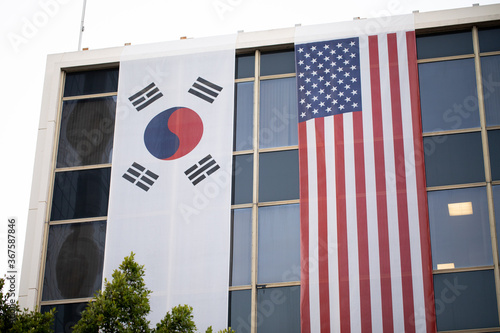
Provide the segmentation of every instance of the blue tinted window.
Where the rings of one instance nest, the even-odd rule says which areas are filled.
[[[496,28],[492,29],[483,29],[479,30],[479,36],[480,52],[485,52],[500,51],[500,28]]]
[[[298,144],[298,120],[296,82],[296,78],[283,78],[285,79],[263,80],[260,85],[261,90],[260,95],[260,114],[259,137],[259,144],[260,148],[266,148],[288,146]]]
[[[300,286],[294,286],[292,287],[268,288],[257,290],[257,331],[260,333],[274,333],[279,332],[296,333],[300,332]]]
[[[236,291],[229,291],[229,321],[228,325],[238,333],[250,333],[251,329],[251,290],[240,290]]]
[[[41,305],[41,313],[49,312],[53,308],[55,308],[55,313],[54,320],[52,328],[55,333],[69,333],[73,332],[73,326],[80,320],[81,316],[81,312],[86,308],[87,304],[86,302],[82,303],[71,303],[67,304],[45,305]]]
[[[479,132],[439,136],[424,137],[425,166],[426,174],[427,186],[435,186],[459,184],[481,182],[485,182],[481,135]]]
[[[254,82],[245,82],[243,83],[237,83],[235,88],[236,90],[236,109],[234,122],[235,126],[234,133],[234,150],[237,151],[248,150],[253,148],[253,98]]]
[[[258,284],[264,283],[300,281],[300,275],[296,274],[300,271],[300,213],[298,204],[286,205],[263,207],[259,208],[258,253]]]
[[[494,277],[493,270],[443,274],[434,275],[434,289],[436,309],[437,329],[442,331],[494,327],[499,326]]]
[[[259,202],[298,199],[299,197],[299,177],[298,150],[290,150],[288,151],[261,153],[259,156]]]
[[[250,285],[251,281],[251,266],[252,218],[252,209],[250,208],[232,210],[232,217],[231,251],[231,266],[230,285],[233,286]]]
[[[495,56],[481,57],[481,65],[483,85],[483,93],[485,106],[487,126],[500,125],[500,54]]]
[[[67,73],[65,82],[64,97],[93,94],[112,92],[116,92],[118,85],[118,68],[113,69],[97,70],[83,72]]]
[[[499,150],[500,144],[500,130],[489,130],[488,133],[488,139],[490,158],[491,172],[493,180],[500,180],[500,148]]]
[[[472,33],[470,30],[465,32],[460,32],[443,34],[422,36],[417,36],[417,55],[418,59],[422,59],[469,54],[473,54]]]
[[[432,250],[433,264],[434,269],[484,266],[493,264],[489,220],[486,192],[486,188],[482,187],[459,189],[440,191],[432,191],[428,193],[429,218]]]
[[[269,53],[263,53],[261,56],[261,63],[260,74],[261,76],[270,75],[280,74],[295,73],[295,55],[293,50],[291,51],[285,51]]]
[[[54,300],[89,297],[92,297],[97,290],[101,289],[105,242],[106,229],[106,225],[105,221],[94,222],[65,224],[50,226],[49,233],[42,300]]]
[[[55,176],[51,213],[51,220],[61,220],[82,218],[106,216],[108,205],[111,168],[102,168],[100,169],[95,169],[61,172],[57,172]]]
[[[232,204],[236,204],[251,203],[253,199],[253,155],[247,154],[249,155],[239,155],[233,157],[233,163],[232,200]]]
[[[237,56],[236,59],[236,78],[245,78],[254,77],[255,71],[255,57],[252,53],[252,55],[245,55]]]
[[[473,59],[463,59],[458,60],[419,64],[419,75],[423,132],[428,132],[469,128],[480,127],[474,61]]]

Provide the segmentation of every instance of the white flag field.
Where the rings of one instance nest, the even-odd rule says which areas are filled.
[[[124,257],[134,252],[138,263],[145,266],[145,284],[152,291],[150,302],[152,312],[148,318],[154,326],[171,308],[180,304],[187,304],[194,308],[194,319],[198,329],[203,330],[212,325],[215,330],[227,327],[230,232],[234,68],[235,56],[235,35],[215,38],[177,41],[149,46],[126,47],[120,63],[118,95],[104,266],[104,277],[110,280],[113,270],[118,268]]]

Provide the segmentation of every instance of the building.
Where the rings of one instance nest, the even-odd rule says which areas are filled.
[[[500,4],[425,13],[414,13],[421,111],[421,137],[425,155],[425,174],[432,259],[432,275],[437,331],[494,332],[500,331],[500,275],[497,232],[500,216],[500,114]],[[47,63],[19,302],[21,306],[44,311],[56,306],[56,332],[66,332],[79,319],[79,314],[96,290],[101,288],[105,252],[109,251],[106,238],[116,104],[117,100],[120,62],[124,47],[51,55]],[[294,46],[297,27],[261,32],[237,33],[234,90],[235,97],[232,188],[231,197],[231,238],[228,323],[239,332],[298,332],[301,328],[300,297],[301,288],[300,209],[297,81]],[[381,327],[382,315],[371,319],[374,331]],[[147,80],[158,81],[151,71]],[[83,114],[77,110],[92,110]]]

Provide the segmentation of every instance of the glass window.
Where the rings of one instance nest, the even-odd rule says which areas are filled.
[[[261,62],[260,75],[262,76],[280,74],[295,73],[295,56],[294,51],[280,51],[282,52],[264,53],[261,56]]]
[[[288,151],[261,153],[259,156],[259,202],[299,199],[299,173],[298,150],[290,150]]]
[[[436,308],[437,330],[442,331],[494,327],[499,326],[494,277],[493,270],[443,274],[434,275],[434,285]]]
[[[64,97],[93,94],[101,93],[116,92],[118,85],[118,68],[113,69],[97,70],[83,72],[67,73],[65,82]]]
[[[257,279],[259,284],[276,282],[281,282],[300,281],[300,276],[296,272],[300,272],[300,213],[298,204],[284,205],[264,207],[259,208],[258,247],[258,277]]]
[[[250,333],[251,329],[251,290],[240,290],[236,291],[229,291],[229,321],[228,325],[234,330],[239,333]]]
[[[232,200],[232,204],[238,204],[251,203],[253,199],[253,155],[248,154],[246,155],[238,155],[233,157],[233,161]]]
[[[419,36],[417,38],[417,55],[418,59],[425,59],[430,58],[452,56],[456,55],[473,54],[472,31],[466,31],[464,32],[459,32],[435,35]]]
[[[483,88],[483,92],[486,115],[487,126],[500,125],[500,55],[495,56],[481,57],[481,64]]]
[[[232,211],[232,219],[231,252],[231,266],[230,285],[233,286],[250,285],[251,281],[251,266],[252,230],[252,208],[246,208],[244,209],[237,209]]]
[[[43,289],[42,300],[56,300],[87,297],[92,297],[96,291],[101,288],[106,229],[106,225],[105,221],[67,224],[50,226],[49,232]]]
[[[429,217],[433,265],[434,269],[471,267],[491,265],[493,264],[486,190],[484,187],[470,188],[428,192]]]
[[[237,56],[236,59],[236,78],[247,78],[254,77],[255,71],[255,58],[254,54],[250,55],[245,55]]]
[[[294,286],[292,287],[266,288],[257,290],[257,331],[260,333],[266,333],[285,332],[289,333],[300,332],[300,286]]]
[[[500,185],[492,186],[493,192],[494,207],[495,213],[496,226],[497,240],[497,246],[500,251]]]
[[[266,148],[288,146],[298,144],[298,128],[297,124],[298,120],[296,82],[296,78],[283,78],[285,79],[265,80],[260,83],[260,117],[259,134],[260,148]]]
[[[94,217],[106,216],[109,196],[110,176],[111,168],[102,168],[100,169],[94,169],[63,172],[56,173],[55,177],[52,204],[51,220],[61,220]]]
[[[81,313],[87,305],[86,301],[85,303],[55,304],[57,305],[41,305],[41,313],[49,312],[53,307],[56,310],[54,318],[54,322],[52,328],[55,333],[69,333],[73,332],[73,326],[79,321],[81,317]]]
[[[480,52],[485,52],[500,51],[500,28],[496,28],[492,29],[483,29],[479,30],[478,35],[479,33],[479,38]]]
[[[249,150],[253,148],[253,98],[254,82],[245,82],[243,83],[237,83],[235,87],[236,91],[236,109],[234,123],[235,123],[234,136],[234,150],[236,151]]]
[[[435,186],[483,182],[485,182],[481,135],[478,131],[471,133],[459,134],[440,136],[424,137],[424,143],[425,163],[427,186]]]
[[[492,176],[492,180],[500,180],[500,148],[499,150],[500,144],[500,130],[492,130],[488,132],[488,139],[490,158],[491,172]]]
[[[116,101],[116,96],[111,97],[97,98],[79,100],[65,101],[63,105],[57,162],[57,168],[109,163],[111,163],[111,156],[113,144],[113,139],[115,119]]]
[[[428,132],[469,128],[480,127],[475,72],[474,63],[474,59],[463,59],[458,60],[419,64],[419,75],[423,132]]]

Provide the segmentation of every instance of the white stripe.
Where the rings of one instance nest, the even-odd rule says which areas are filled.
[[[382,332],[383,328],[382,317],[381,287],[380,280],[380,270],[378,230],[375,170],[373,128],[372,111],[370,68],[368,44],[368,37],[364,37],[360,39],[360,45],[364,46],[360,51],[361,83],[363,115],[363,125],[365,164],[365,180],[367,197],[367,231],[368,235],[370,286],[371,308],[372,332]]]
[[[319,284],[318,253],[318,211],[317,172],[316,149],[315,121],[312,120],[306,122],[307,142],[307,149],[309,196],[309,287],[310,309],[310,318],[311,332],[320,332]]]
[[[337,214],[336,199],[336,181],[335,176],[336,172],[335,165],[334,127],[333,116],[324,118],[325,130],[325,157],[327,168],[326,176],[327,184],[327,199],[328,239],[328,258],[330,313],[330,325],[332,333],[340,333],[340,309],[339,290],[338,255],[337,232],[337,227],[336,218]]]
[[[419,216],[417,190],[413,138],[412,116],[408,66],[408,62],[406,42],[406,33],[398,33],[398,42],[400,46],[398,52],[401,88],[402,116],[406,170],[407,199],[409,223],[410,248],[411,252],[412,273],[416,332],[426,332],[425,317],[425,300],[423,281],[421,250],[419,220]]]
[[[355,172],[354,147],[353,118],[353,112],[343,114],[344,142],[344,155],[346,198],[346,224],[347,230],[348,252],[349,282],[349,294],[350,310],[351,332],[361,332],[360,301],[359,270],[357,227],[356,193]]]
[[[404,332],[404,319],[400,254],[398,217],[397,192],[395,178],[395,163],[393,137],[392,108],[391,99],[387,36],[379,35],[379,42],[380,70],[381,84],[382,112],[385,166],[387,202],[388,226],[392,292],[393,306],[394,332]]]

